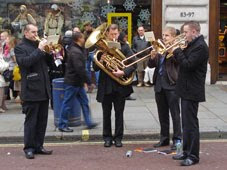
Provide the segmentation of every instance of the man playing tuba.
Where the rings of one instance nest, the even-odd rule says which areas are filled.
[[[103,117],[103,138],[105,142],[103,147],[111,147],[113,140],[114,142],[116,147],[122,147],[123,129],[123,115],[125,104],[125,98],[130,95],[133,91],[132,86],[130,85],[122,85],[118,82],[114,80],[107,74],[102,70],[95,64],[93,66],[95,71],[101,70],[100,71],[100,73],[98,82],[97,101],[102,103]],[[118,25],[114,24],[112,24],[108,27],[107,32],[107,39],[110,41],[114,41],[118,39],[119,34],[119,30]],[[118,69],[112,72],[114,76],[119,77],[125,76],[129,77],[136,69],[136,65],[132,65],[132,66],[127,68],[123,70]],[[132,55],[133,53],[127,43],[121,43],[121,52],[127,57]],[[112,135],[111,120],[111,116],[112,104],[114,105],[115,115],[115,132],[114,136]],[[103,53],[100,58],[99,62],[103,63],[107,54]]]

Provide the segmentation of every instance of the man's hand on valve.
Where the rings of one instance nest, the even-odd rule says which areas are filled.
[[[121,70],[117,68],[117,70],[112,72],[116,77],[120,77],[124,75],[125,75],[124,71]]]

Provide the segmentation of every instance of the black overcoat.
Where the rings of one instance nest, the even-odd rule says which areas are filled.
[[[19,66],[21,74],[21,99],[24,101],[42,101],[47,100],[51,98],[50,88],[50,84],[48,72],[48,59],[50,62],[50,56],[45,53],[38,48],[38,43],[29,40],[25,38],[23,38],[21,43],[16,46],[15,48],[15,52],[16,60]]]
[[[100,71],[98,85],[97,97],[96,98],[98,102],[103,102],[103,99],[105,94],[105,90],[108,91],[109,91],[108,88],[109,88],[108,84],[113,84],[116,86],[117,86],[118,91],[123,97],[127,97],[128,96],[132,93],[133,93],[133,89],[131,85],[129,85],[125,86],[118,83],[114,80],[97,66],[94,62],[93,65],[93,67],[95,71],[101,70]],[[127,57],[133,55],[133,51],[132,51],[127,43],[121,43],[121,52]],[[123,70],[126,76],[128,77],[136,70],[137,66],[136,64],[133,65]],[[130,62],[134,60],[132,58],[132,60]]]
[[[204,39],[203,35],[201,35],[188,44],[187,49],[186,47],[183,51],[179,48],[174,51],[174,55],[179,63],[180,67],[178,78],[176,85],[176,92],[181,98],[194,101],[201,102],[205,101],[205,81],[207,69],[208,57],[209,59],[208,47]]]

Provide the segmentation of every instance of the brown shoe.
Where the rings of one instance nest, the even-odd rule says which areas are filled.
[[[144,83],[145,87],[150,87],[150,84],[146,83]]]
[[[96,85],[92,84],[88,86],[88,90],[87,93],[92,93],[95,87],[95,86]]]
[[[138,83],[137,86],[138,87],[142,87],[144,85],[142,83]]]
[[[1,108],[0,109],[0,113],[5,113],[5,110]]]

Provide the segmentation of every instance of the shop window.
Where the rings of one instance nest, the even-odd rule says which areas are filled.
[[[17,17],[20,13],[20,5],[26,5],[28,13],[33,17],[37,24],[39,28],[39,33],[41,37],[44,32],[44,26],[45,20],[47,16],[50,11],[53,4],[57,4],[62,13],[64,21],[62,29],[62,33],[76,26],[82,27],[84,22],[90,21],[94,27],[98,26],[102,23],[107,21],[107,13],[111,12],[122,13],[132,13],[132,31],[135,35],[137,26],[143,25],[148,32],[151,27],[151,0],[88,0],[69,0],[65,1],[57,0],[28,0],[20,1],[20,3],[16,0],[11,0],[9,1],[1,2],[0,11],[0,16],[3,18],[0,18],[0,29],[5,30],[9,30],[13,33],[20,31],[21,25],[18,23],[13,22]],[[127,26],[127,21],[125,17],[116,18],[116,19],[121,27],[125,29]]]

